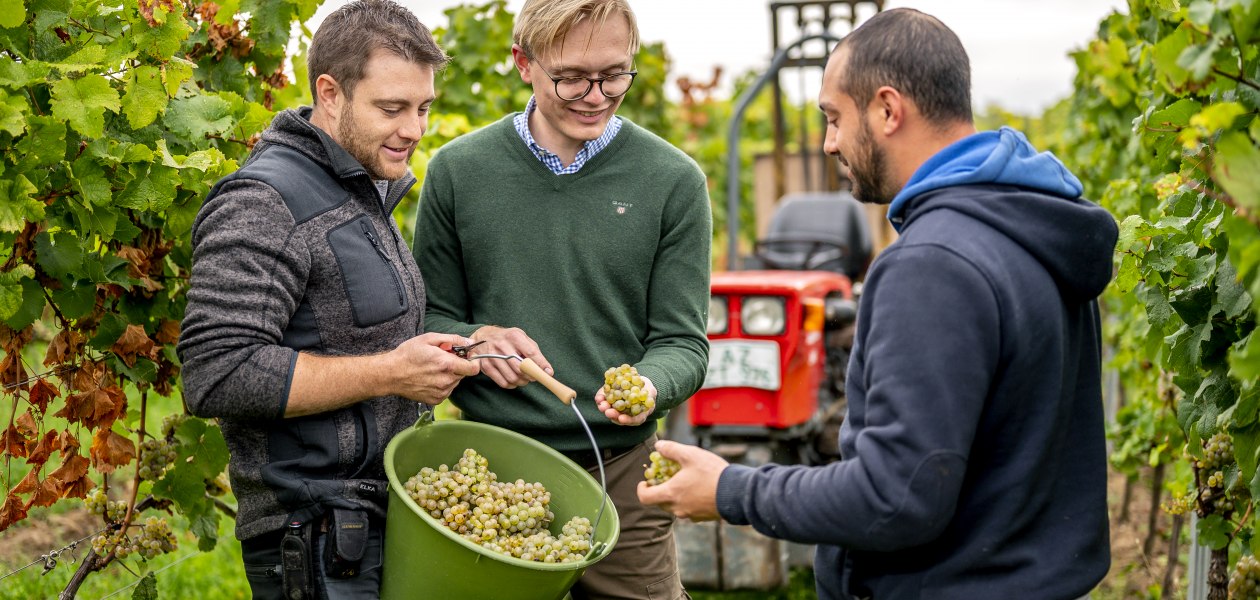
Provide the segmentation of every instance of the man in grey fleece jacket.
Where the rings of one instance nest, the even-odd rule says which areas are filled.
[[[242,543],[245,567],[255,598],[371,597],[378,594],[387,484],[382,455],[389,439],[416,421],[421,408],[442,402],[462,377],[479,373],[478,365],[448,352],[450,346],[468,342],[463,336],[422,333],[426,299],[421,275],[391,216],[391,210],[416,181],[407,163],[427,125],[427,112],[434,98],[434,75],[447,58],[415,15],[388,0],[365,0],[345,5],[326,18],[308,51],[313,106],[279,113],[243,167],[218,183],[208,196],[193,226],[193,272],[178,350],[183,364],[185,403],[192,414],[218,419],[231,452],[229,471],[239,506],[236,533]]]

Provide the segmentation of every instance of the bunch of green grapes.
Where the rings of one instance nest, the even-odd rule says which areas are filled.
[[[99,556],[106,556],[120,547],[126,543],[126,538],[122,531],[109,531],[98,535],[92,539],[92,550]]]
[[[608,369],[605,373],[603,390],[606,401],[621,414],[636,416],[646,412],[650,412],[655,406],[655,401],[649,397],[643,378],[639,375],[636,368],[627,364],[623,364],[618,367]]]
[[[116,549],[116,554],[120,559],[132,554],[138,554],[146,560],[154,558],[161,554],[174,551],[178,545],[177,541],[168,523],[164,518],[156,517],[148,517],[142,525],[139,535],[125,539]]]
[[[651,486],[662,484],[667,481],[679,471],[680,463],[664,457],[658,451],[652,451],[650,455],[651,464],[646,466],[644,474],[647,483]]]
[[[140,446],[139,471],[139,477],[143,480],[154,481],[161,478],[174,463],[177,456],[175,444],[165,439],[150,438],[143,441]]]
[[[111,523],[118,523],[126,516],[127,508],[127,503],[123,501],[109,501],[107,494],[103,488],[97,487],[87,494],[84,499],[86,509],[92,514],[104,517],[105,521]]]
[[[1260,562],[1253,554],[1240,557],[1228,582],[1228,597],[1232,600],[1255,600],[1260,599]]]
[[[545,562],[579,562],[590,548],[590,522],[577,516],[563,527],[561,537],[553,537],[547,529],[555,517],[549,509],[551,495],[541,483],[530,483],[520,479],[509,482],[499,482],[496,474],[489,470],[487,459],[472,449],[466,449],[454,468],[444,464],[436,468],[425,467],[404,483],[404,489],[417,505],[442,525],[472,542],[494,551],[524,559]]]
[[[1211,473],[1233,464],[1234,460],[1234,450],[1232,440],[1229,435],[1223,432],[1218,432],[1207,441],[1204,446],[1204,456],[1195,463],[1198,469],[1203,472]]]
[[[167,416],[163,418],[161,429],[164,438],[172,438],[176,430],[183,423],[188,419],[187,415],[180,413],[176,413]]]

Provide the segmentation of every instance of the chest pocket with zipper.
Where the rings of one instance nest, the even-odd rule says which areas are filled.
[[[408,299],[399,270],[398,257],[390,254],[387,249],[395,246],[389,232],[379,232],[368,215],[362,215],[332,229],[327,235],[329,245],[335,255],[352,311],[355,324],[361,327],[371,326],[396,318],[408,310]]]

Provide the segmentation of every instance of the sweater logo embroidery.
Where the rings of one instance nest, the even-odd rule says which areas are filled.
[[[624,202],[614,201],[613,205],[617,207],[616,210],[617,214],[621,215],[626,213],[629,208],[633,206],[633,204]]]

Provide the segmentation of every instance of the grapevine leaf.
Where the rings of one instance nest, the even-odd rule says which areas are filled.
[[[84,316],[89,313],[95,304],[96,294],[96,286],[82,282],[76,282],[51,291],[52,296],[62,314],[69,319],[74,319]]]
[[[161,83],[161,72],[156,67],[144,65],[133,70],[133,76],[129,79],[122,101],[122,109],[133,129],[140,129],[150,124],[161,114],[166,110],[168,99],[167,94]]]
[[[1215,3],[1210,0],[1196,0],[1190,4],[1187,12],[1187,16],[1190,22],[1206,27],[1210,25],[1213,17],[1216,13],[1216,8]]]
[[[64,123],[50,117],[37,117],[28,117],[28,133],[17,142],[16,147],[22,157],[23,163],[37,168],[55,164],[65,158],[67,147],[66,143],[67,129]]]
[[[88,44],[63,61],[50,63],[51,67],[64,74],[80,73],[100,68],[106,60],[106,50],[104,46],[93,44]]]
[[[1232,527],[1220,514],[1213,514],[1198,520],[1198,539],[1200,543],[1215,550],[1219,550],[1228,546]]]
[[[118,214],[108,207],[98,207],[86,206],[76,203],[71,203],[70,208],[75,218],[77,227],[85,234],[93,234],[108,238],[114,237]]]
[[[1123,294],[1129,292],[1140,283],[1142,279],[1142,275],[1138,265],[1138,261],[1137,257],[1131,254],[1126,254],[1123,258],[1114,282],[1117,290]]]
[[[165,60],[177,54],[182,41],[186,39],[192,31],[187,21],[181,18],[168,18],[157,27],[136,27],[141,31],[136,38],[136,48],[151,57],[160,60]]]
[[[1200,363],[1202,344],[1211,338],[1211,324],[1204,324],[1192,325],[1186,324],[1175,333],[1165,338],[1165,343],[1169,346],[1171,351],[1169,359],[1173,370],[1180,371],[1193,368]]]
[[[4,319],[4,323],[11,328],[17,330],[23,329],[39,318],[43,311],[45,304],[41,285],[35,279],[23,279],[21,283],[22,304],[11,316]]]
[[[1146,305],[1147,319],[1151,326],[1162,330],[1172,317],[1173,310],[1163,292],[1158,287],[1147,286],[1138,293],[1140,299],[1144,301]]]
[[[142,326],[134,324],[129,324],[124,332],[113,345],[110,349],[121,358],[128,367],[133,367],[137,355],[155,359],[155,344],[148,336]]]
[[[1214,55],[1220,47],[1220,40],[1211,37],[1207,44],[1196,44],[1186,47],[1178,57],[1176,64],[1186,70],[1191,78],[1196,81],[1204,80],[1211,71],[1214,61]]]
[[[1260,381],[1260,334],[1254,330],[1243,342],[1237,345],[1231,350],[1228,361],[1232,371],[1239,379],[1247,381]]]
[[[1176,94],[1186,83],[1190,75],[1187,69],[1180,65],[1178,59],[1187,48],[1193,44],[1192,34],[1190,28],[1186,26],[1180,26],[1172,33],[1162,39],[1153,46],[1151,57],[1160,81],[1170,93]]]
[[[235,124],[230,105],[227,101],[214,95],[200,94],[186,98],[179,98],[171,101],[163,120],[167,127],[182,136],[194,139],[204,138],[208,135],[217,135],[226,132]]]
[[[93,206],[109,206],[112,202],[112,192],[111,185],[101,164],[92,157],[84,155],[74,161],[72,166],[73,182],[85,202]]]
[[[70,233],[60,232],[51,235],[46,232],[36,235],[36,251],[37,261],[41,268],[50,275],[57,278],[62,278],[79,269],[83,262],[83,251],[78,237]]]
[[[1246,108],[1237,102],[1223,102],[1210,105],[1191,118],[1190,124],[1197,127],[1201,127],[1209,132],[1213,132],[1231,127],[1235,119],[1247,112]]]
[[[0,90],[0,126],[0,130],[8,133],[15,138],[25,132],[27,125],[25,112],[29,109],[25,99],[19,96],[9,96]]]
[[[172,57],[169,61],[162,65],[161,70],[161,78],[168,97],[173,96],[177,93],[183,83],[192,77],[196,65],[188,60],[178,57]]]
[[[154,572],[150,571],[138,582],[131,596],[132,600],[158,600],[159,597],[157,587],[157,581]]]
[[[109,428],[99,429],[94,435],[90,453],[93,465],[99,472],[110,473],[118,467],[126,465],[136,459],[136,447],[133,441],[115,432]]]
[[[77,79],[62,79],[52,83],[52,108],[54,116],[67,122],[77,131],[88,137],[101,137],[104,133],[104,116],[103,111],[118,112],[121,106],[118,94],[103,75],[89,74]]]
[[[23,24],[26,19],[26,12],[24,0],[0,0],[0,28],[14,28]]]
[[[1253,146],[1247,136],[1240,132],[1230,132],[1221,136],[1216,147],[1217,152],[1212,171],[1215,179],[1233,198],[1238,205],[1260,211],[1260,170],[1256,169],[1256,165],[1260,165],[1260,150]]]
[[[6,320],[13,316],[21,308],[23,301],[23,289],[20,282],[24,279],[30,279],[35,276],[34,269],[27,264],[20,264],[15,268],[6,272],[0,272],[0,320]]]
[[[174,201],[179,178],[177,170],[158,164],[137,165],[133,170],[136,176],[116,198],[117,205],[126,208],[156,212],[164,210]]]
[[[1133,246],[1139,238],[1149,235],[1147,223],[1140,215],[1130,215],[1123,220],[1120,226],[1119,236],[1116,247],[1118,251],[1125,252],[1133,250]]]
[[[31,84],[45,79],[49,71],[47,64],[39,61],[25,61],[20,63],[5,55],[0,55],[0,86],[15,90],[19,90]]]
[[[15,523],[24,520],[27,515],[27,511],[21,499],[15,494],[9,493],[6,497],[3,506],[0,506],[0,531],[4,530]]]
[[[44,204],[31,197],[38,189],[24,176],[20,174],[11,179],[0,179],[0,232],[17,232],[23,230],[26,221],[37,222],[44,220]]]
[[[1223,260],[1219,266],[1216,275],[1216,299],[1215,303],[1219,310],[1224,312],[1226,318],[1232,320],[1241,316],[1251,307],[1252,299],[1240,284],[1236,273],[1232,265],[1228,260]]]

